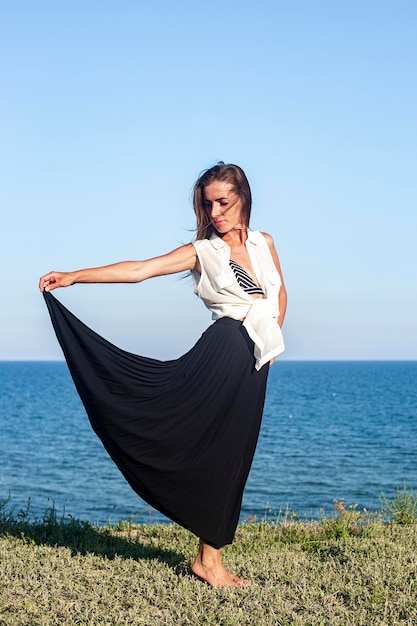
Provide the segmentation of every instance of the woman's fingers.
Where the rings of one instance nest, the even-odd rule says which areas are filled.
[[[51,291],[59,287],[64,287],[69,285],[72,283],[69,279],[68,274],[64,273],[56,272],[50,272],[39,279],[39,287],[41,291]]]

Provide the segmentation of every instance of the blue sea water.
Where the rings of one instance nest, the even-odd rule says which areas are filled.
[[[417,488],[417,361],[397,362],[301,362],[279,361],[271,368],[261,433],[252,469],[244,494],[241,518],[276,518],[288,507],[302,517],[317,518],[324,512],[331,514],[334,498],[370,510],[378,509],[381,492],[391,496],[406,483],[409,488]],[[101,524],[131,518],[138,523],[168,521],[140,499],[127,484],[92,431],[65,364],[61,362],[0,362],[0,501],[10,496],[9,506],[17,512],[26,510],[29,500],[31,517],[42,517],[47,508],[54,505],[59,513]]]

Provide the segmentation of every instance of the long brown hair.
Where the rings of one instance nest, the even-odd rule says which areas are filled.
[[[244,172],[239,166],[232,164],[226,164],[222,161],[214,166],[202,172],[193,187],[193,204],[196,217],[197,232],[196,237],[197,240],[209,238],[215,230],[210,222],[205,208],[203,195],[204,187],[215,181],[226,182],[232,186],[232,190],[240,199],[242,203],[242,216],[244,224],[248,229],[251,211],[252,199],[249,183]]]

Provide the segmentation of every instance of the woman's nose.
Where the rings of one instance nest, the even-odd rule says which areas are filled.
[[[218,216],[220,213],[220,205],[217,203],[213,203],[211,207],[211,216],[212,218]]]

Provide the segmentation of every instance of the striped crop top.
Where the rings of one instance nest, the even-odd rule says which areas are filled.
[[[230,259],[229,264],[234,273],[238,283],[241,288],[247,293],[252,295],[254,294],[265,295],[261,287],[258,286],[247,272],[247,271],[234,261]]]

